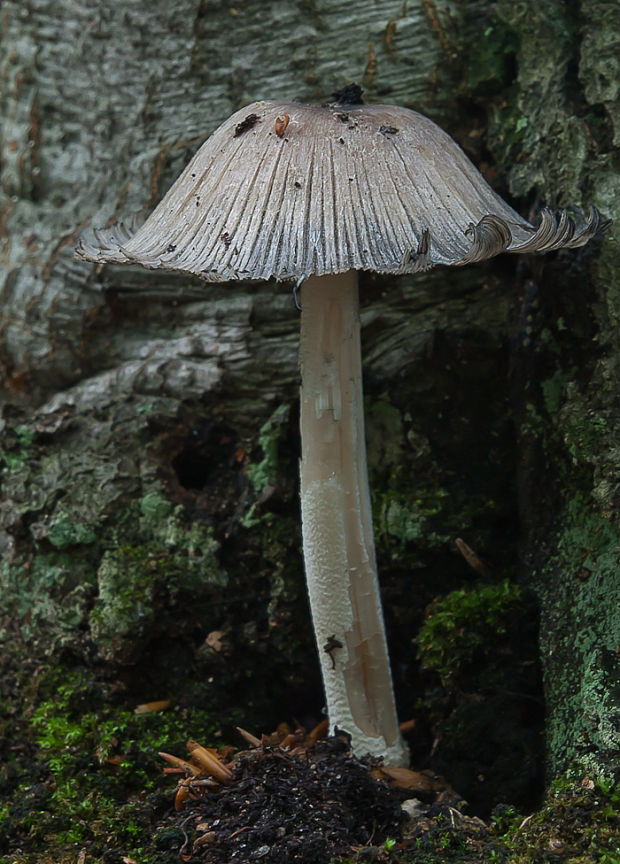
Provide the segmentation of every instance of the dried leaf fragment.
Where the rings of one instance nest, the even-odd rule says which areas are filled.
[[[388,780],[391,784],[400,788],[415,790],[420,793],[435,794],[446,790],[450,790],[450,786],[444,778],[428,770],[416,771],[397,766],[383,765],[370,772],[377,779]]]
[[[222,650],[223,646],[223,638],[225,635],[225,631],[219,630],[215,630],[210,632],[207,636],[204,643],[218,653]]]
[[[250,746],[256,748],[261,746],[261,739],[258,738],[242,728],[243,727],[236,727],[236,729],[239,733]]]
[[[310,732],[307,737],[306,742],[308,747],[313,746],[317,741],[326,737],[329,729],[329,723],[327,718],[325,718],[316,725]]]
[[[137,705],[134,710],[134,714],[139,715],[149,713],[155,713],[160,712],[169,708],[171,704],[170,700],[157,700]]]
[[[284,113],[283,117],[277,116],[275,123],[275,131],[277,136],[281,138],[283,137],[290,120],[289,114]]]
[[[489,576],[489,571],[485,564],[468,544],[461,538],[456,538],[455,543],[456,547],[470,567],[484,577]]]
[[[194,848],[213,843],[216,839],[217,836],[215,831],[207,831],[206,833],[200,836],[195,840],[193,844]]]
[[[171,754],[160,752],[157,754],[176,768],[182,769],[189,776],[197,777],[202,772],[198,766]]]
[[[224,785],[228,784],[232,778],[233,774],[231,770],[219,760],[215,752],[211,752],[195,741],[190,739],[187,743],[187,747],[191,754],[192,760],[202,769],[202,773],[212,776]]]
[[[183,781],[179,786],[176,793],[174,801],[174,807],[176,811],[180,811],[184,809],[186,802],[193,797],[191,791],[190,787],[187,781]]]

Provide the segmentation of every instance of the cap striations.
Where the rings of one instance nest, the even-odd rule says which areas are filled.
[[[526,221],[495,193],[452,138],[429,119],[404,107],[377,105],[302,105],[297,103],[257,102],[237,112],[221,125],[203,145],[144,224],[119,225],[95,232],[96,245],[81,240],[76,253],[81,258],[99,263],[138,263],[152,269],[160,268],[193,273],[208,281],[239,279],[295,279],[356,269],[388,273],[413,273],[439,264],[464,265],[504,252],[540,252],[583,245],[605,225],[598,211],[591,207],[587,221],[578,213],[542,211],[537,229]]]

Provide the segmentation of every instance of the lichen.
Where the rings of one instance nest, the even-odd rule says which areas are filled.
[[[0,587],[1,607],[4,612],[10,614],[21,627],[23,635],[27,638],[32,638],[39,633],[46,632],[49,650],[56,648],[73,641],[75,631],[83,622],[91,604],[95,586],[95,573],[83,556],[66,551],[55,551],[49,552],[41,550],[33,556],[27,568],[20,562],[4,561],[0,566]]]
[[[102,656],[110,660],[128,662],[140,654],[146,639],[151,639],[165,624],[169,626],[182,598],[193,598],[194,603],[202,601],[211,589],[224,587],[229,579],[217,559],[218,544],[209,525],[195,521],[188,523],[180,506],[175,508],[156,491],[151,491],[138,502],[139,515],[134,536],[142,542],[132,545],[121,542],[104,552],[97,570],[98,595],[90,616],[91,635]],[[125,522],[131,521],[128,513]]]
[[[282,405],[277,408],[266,422],[261,426],[258,436],[258,443],[263,455],[261,460],[249,466],[248,473],[249,480],[256,494],[260,495],[271,485],[275,482],[278,464],[278,446],[284,433],[284,427],[290,416],[290,405]]]
[[[12,443],[5,432],[3,444],[4,445],[0,451],[0,467],[3,471],[16,472],[21,470],[29,458],[30,450],[34,437],[34,432],[27,425],[23,424],[16,427],[14,433],[14,440]]]
[[[62,550],[69,546],[94,543],[96,537],[95,531],[90,525],[79,522],[74,522],[66,512],[59,510],[50,524],[48,534],[49,542],[58,549]]]
[[[620,145],[620,113],[618,96],[620,91],[620,61],[618,57],[618,34],[620,30],[620,13],[614,0],[582,0],[581,11],[585,26],[580,52],[579,75],[584,87],[585,97],[591,105],[603,105],[613,126],[614,132],[613,142],[616,146]]]
[[[541,649],[547,659],[545,681],[549,699],[554,708],[548,719],[547,732],[551,770],[556,773],[578,756],[593,774],[607,770],[610,753],[620,748],[620,732],[617,720],[620,683],[606,657],[615,656],[620,644],[620,620],[616,612],[620,606],[620,587],[617,576],[620,559],[620,532],[609,520],[599,517],[586,497],[579,495],[568,502],[556,546],[537,582],[542,601],[542,619],[555,623],[552,627],[542,628]],[[593,603],[592,593],[597,594],[597,602]]]
[[[482,32],[470,44],[467,57],[466,74],[467,85],[470,90],[481,95],[493,92],[512,83],[512,67],[521,42],[519,31],[496,15],[492,15]]]

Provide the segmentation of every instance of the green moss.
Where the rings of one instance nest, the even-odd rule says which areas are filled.
[[[545,424],[543,419],[536,405],[531,402],[529,402],[524,405],[525,410],[524,417],[520,425],[520,431],[522,435],[534,437],[542,436],[544,434]]]
[[[445,406],[440,397],[432,408],[426,403],[423,413],[439,417],[437,428],[430,427],[423,431],[413,413],[391,404],[386,394],[379,399],[367,399],[366,414],[368,459],[377,551],[380,559],[400,568],[416,569],[422,566],[429,572],[435,565],[445,569],[447,557],[451,557],[451,543],[455,537],[469,537],[480,551],[493,542],[494,526],[507,502],[510,489],[498,481],[500,474],[491,466],[502,463],[510,456],[509,445],[503,453],[504,441],[498,446],[500,435],[496,434],[481,445],[480,437],[462,438],[460,446],[472,454],[469,466],[463,468],[462,455],[454,445],[455,437],[471,434],[473,425],[466,421],[459,427],[440,413]],[[479,448],[483,469],[469,472],[477,457],[475,448]],[[472,402],[467,402],[461,407],[450,410],[466,417]],[[412,394],[406,405],[423,402],[430,397]],[[434,387],[438,394],[447,389],[446,382],[438,380]]]
[[[388,489],[384,493],[375,496],[376,501],[375,514],[375,529],[379,542],[388,540],[393,559],[401,558],[407,544],[412,543],[423,544],[426,549],[435,548],[444,545],[450,536],[446,533],[439,533],[430,526],[430,520],[442,512],[442,505],[448,494],[444,489],[422,490],[428,497],[421,497],[418,490],[418,496],[413,498],[405,493]]]
[[[617,864],[620,860],[620,789],[616,783],[596,783],[580,771],[572,769],[556,779],[551,786],[543,806],[526,821],[513,813],[507,817],[499,813],[495,821],[495,830],[509,853],[508,864],[543,864],[556,860],[565,861],[571,864]]]
[[[199,734],[202,742],[212,745],[217,728],[212,719],[203,711],[170,709],[162,713],[139,714],[111,703],[106,689],[86,670],[56,670],[47,674],[40,684],[41,691],[51,694],[38,705],[29,722],[29,735],[37,749],[37,763],[32,768],[31,783],[23,775],[0,812],[0,853],[6,849],[2,844],[19,839],[22,855],[10,859],[18,861],[42,861],[41,853],[51,854],[54,861],[75,860],[74,843],[84,844],[95,861],[107,847],[142,862],[171,860],[158,851],[158,834],[152,823],[154,812],[170,806],[174,785],[162,775],[158,751],[163,749],[183,754],[186,740]]]
[[[510,805],[498,805],[488,825],[467,815],[467,809],[459,807],[435,807],[433,817],[404,827],[404,838],[389,849],[384,845],[376,860],[393,864],[488,864],[555,864],[620,864],[620,791],[617,783],[598,784],[582,773],[569,771],[555,782],[538,810],[525,816]],[[365,850],[338,860],[342,864],[360,864],[369,857]]]
[[[384,398],[375,400],[366,399],[366,415],[368,460],[373,500],[374,525],[377,544],[386,548],[393,561],[406,557],[406,547],[411,544],[426,548],[435,548],[446,542],[449,533],[438,531],[433,517],[445,517],[435,520],[446,525],[444,506],[449,494],[439,485],[430,454],[429,442],[410,428],[407,433],[399,410]],[[412,460],[426,463],[424,472],[415,473],[403,470],[403,465]]]
[[[426,669],[438,672],[444,686],[450,685],[476,657],[486,656],[498,648],[498,636],[506,633],[513,619],[523,607],[521,588],[505,579],[501,583],[490,585],[480,585],[454,591],[433,601],[427,609],[425,621],[415,640],[418,648],[418,656]]]
[[[229,580],[218,559],[219,545],[209,524],[199,520],[191,521],[182,507],[176,507],[155,488],[127,506],[115,516],[114,528],[95,530],[90,524],[78,522],[62,509],[40,531],[43,537],[26,563],[18,557],[0,564],[0,603],[4,611],[20,622],[23,634],[28,638],[44,633],[57,646],[76,641],[75,632],[89,623],[94,641],[103,657],[124,661],[136,657],[147,639],[169,627],[179,604],[185,602],[206,602],[207,595],[224,587]]]
[[[59,646],[74,638],[74,631],[84,620],[95,589],[95,572],[93,566],[83,554],[76,553],[67,551],[40,552],[33,556],[29,567],[19,563],[3,562],[0,566],[0,607],[20,624],[24,635],[30,639],[43,626],[52,628],[55,633],[54,640]]]
[[[376,472],[388,469],[392,470],[402,463],[402,457],[406,442],[401,412],[385,398],[373,399],[365,398],[365,416],[367,444],[367,457],[370,470]]]
[[[559,410],[563,400],[566,386],[566,375],[561,369],[557,369],[553,376],[541,382],[541,387],[545,408],[549,417],[554,417]]]

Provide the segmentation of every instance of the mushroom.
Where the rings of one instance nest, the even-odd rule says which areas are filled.
[[[330,104],[314,105],[260,101],[233,114],[206,141],[144,224],[95,231],[96,245],[80,240],[76,256],[97,263],[132,263],[195,274],[207,281],[273,279],[301,284],[301,458],[300,465],[303,548],[307,584],[331,728],[338,726],[351,735],[354,752],[382,755],[392,764],[405,764],[408,755],[398,725],[378,583],[365,448],[357,271],[397,274],[415,273],[439,265],[465,265],[505,252],[542,252],[585,245],[605,224],[593,207],[586,221],[579,212],[542,210],[537,228],[521,217],[491,189],[455,142],[430,119],[403,107],[361,103],[359,88],[349,87]]]

